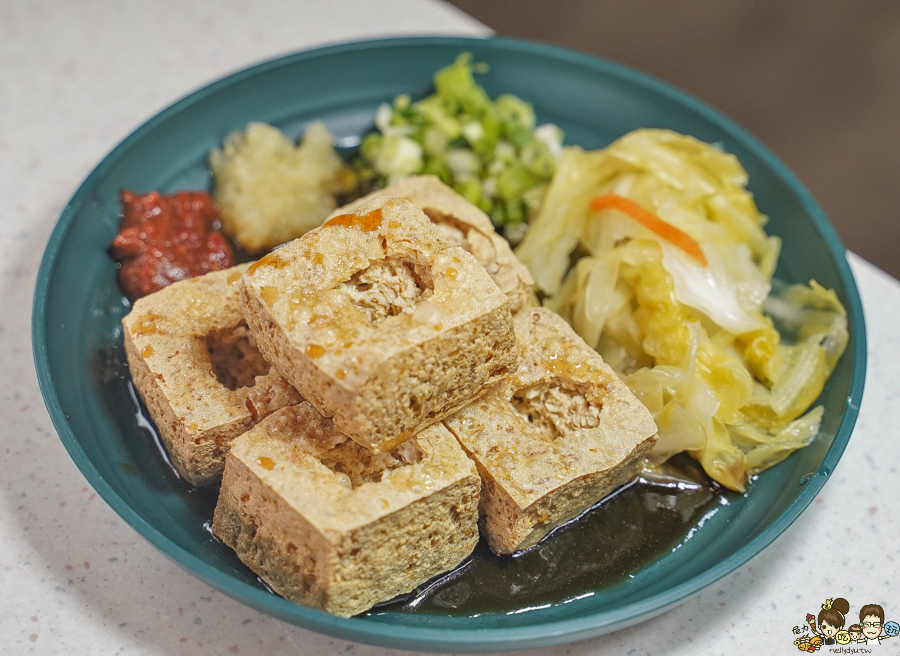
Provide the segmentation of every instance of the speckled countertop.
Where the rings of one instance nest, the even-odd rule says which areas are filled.
[[[168,560],[125,524],[87,484],[57,437],[38,390],[30,346],[31,299],[41,253],[58,216],[78,185],[109,150],[142,122],[188,92],[227,73],[285,53],[333,42],[402,34],[487,34],[489,30],[451,7],[432,0],[228,1],[213,4],[170,0],[105,2],[12,1],[0,3],[0,302],[0,370],[4,379],[0,399],[0,652],[6,654],[318,654],[347,653],[376,655],[396,652],[346,642],[300,629],[260,614],[215,591]],[[900,482],[896,449],[892,445],[900,418],[900,283],[855,256],[850,259],[862,292],[869,334],[869,370],[859,421],[846,452],[821,494],[787,532],[748,564],[664,615],[617,633],[532,654],[679,654],[794,653],[792,627],[827,597],[846,596],[854,609],[862,603],[880,603],[891,620],[900,620],[900,521],[895,514]],[[872,648],[873,652],[900,654],[900,638]]]

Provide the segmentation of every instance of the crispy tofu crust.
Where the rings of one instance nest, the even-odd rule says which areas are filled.
[[[530,273],[514,254],[506,240],[497,234],[488,215],[433,175],[408,177],[338,209],[331,216],[353,212],[358,208],[374,199],[393,196],[407,199],[419,207],[440,230],[449,241],[471,253],[484,268],[501,290],[509,297],[511,311],[515,313],[531,305],[534,281]]]
[[[416,206],[401,198],[378,198],[360,206],[356,213],[337,218],[260,260],[241,278],[243,312],[263,354],[322,414],[334,417],[335,427],[367,448],[388,451],[417,431],[462,407],[516,368],[515,336],[508,300],[470,253],[449,243]]]
[[[295,389],[271,368],[258,351],[241,314],[239,279],[248,267],[244,265],[179,282],[138,300],[123,321],[125,350],[134,385],[147,407],[173,465],[184,479],[195,485],[211,483],[220,477],[231,440],[253,426],[264,416],[284,406],[298,403],[302,399]]]
[[[321,416],[307,402],[275,413],[236,440],[229,454],[212,527],[214,533],[237,552],[241,560],[285,598],[346,617],[365,611],[373,605],[411,591],[435,575],[456,567],[474,548],[478,538],[477,518],[480,481],[474,466],[451,435],[440,423],[425,429],[390,453],[370,452],[337,431],[330,420]]]
[[[483,482],[481,506],[481,527],[492,549],[501,554],[513,553],[537,543],[554,528],[575,517],[639,473],[644,458],[656,440],[657,429],[651,415],[605,363],[560,317],[541,307],[521,312],[515,320],[520,360],[518,371],[479,399],[443,421],[476,463]]]

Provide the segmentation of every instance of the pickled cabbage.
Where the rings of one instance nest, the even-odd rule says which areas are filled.
[[[848,342],[846,314],[834,292],[815,284],[787,286],[772,280],[781,240],[764,232],[766,217],[759,212],[747,187],[747,175],[736,157],[690,137],[664,130],[644,129],[630,133],[604,149],[587,152],[575,147],[564,148],[542,206],[516,252],[533,274],[545,304],[568,320],[589,345],[595,347],[653,414],[660,432],[651,459],[660,462],[683,450],[695,456],[710,476],[730,489],[744,491],[749,477],[773,466],[817,436],[823,409],[810,409]],[[698,243],[706,260],[706,265],[616,208],[590,210],[591,198],[611,194],[627,198]]]

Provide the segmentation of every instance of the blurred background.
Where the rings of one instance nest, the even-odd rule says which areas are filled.
[[[759,138],[789,166],[813,194],[836,227],[846,247],[900,279],[900,15],[900,0],[798,0],[791,2],[748,0],[555,0],[449,0],[502,35],[534,39],[584,51],[639,69],[686,91],[718,109]]]

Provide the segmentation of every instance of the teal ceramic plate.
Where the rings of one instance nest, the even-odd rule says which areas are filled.
[[[64,445],[88,480],[119,515],[165,554],[205,582],[248,605],[285,621],[345,639],[393,647],[449,651],[490,651],[542,646],[582,639],[621,628],[665,611],[746,562],[783,532],[811,502],[842,455],[856,419],[863,386],[866,346],[860,299],[839,240],[820,209],[794,176],[761,144],[726,118],[686,95],[644,75],[592,57],[539,44],[505,39],[414,38],[347,44],[296,54],[237,73],[188,96],[146,123],[109,154],[89,176],[64,211],[46,249],[35,292],[33,334],[37,371],[47,406]],[[618,582],[575,594],[551,593],[548,600],[480,612],[454,611],[450,603],[443,612],[390,608],[362,617],[344,619],[296,605],[271,594],[204,526],[210,519],[216,490],[193,491],[172,475],[147,432],[138,426],[123,367],[119,321],[125,310],[107,249],[117,229],[118,193],[122,188],[140,191],[209,188],[206,154],[229,132],[255,120],[270,122],[296,138],[311,119],[323,119],[337,137],[348,144],[371,129],[376,106],[403,92],[417,98],[429,92],[432,74],[465,50],[491,67],[481,80],[490,94],[513,93],[533,103],[540,122],[554,122],[564,129],[567,143],[596,148],[637,127],[666,127],[718,144],[738,157],[750,174],[750,186],[762,211],[770,217],[769,230],[785,242],[777,277],[793,283],[814,279],[836,291],[849,313],[851,343],[819,400],[826,408],[821,434],[812,445],[757,479],[746,496],[735,496],[707,517],[702,530],[684,533],[658,557],[623,573]]]

